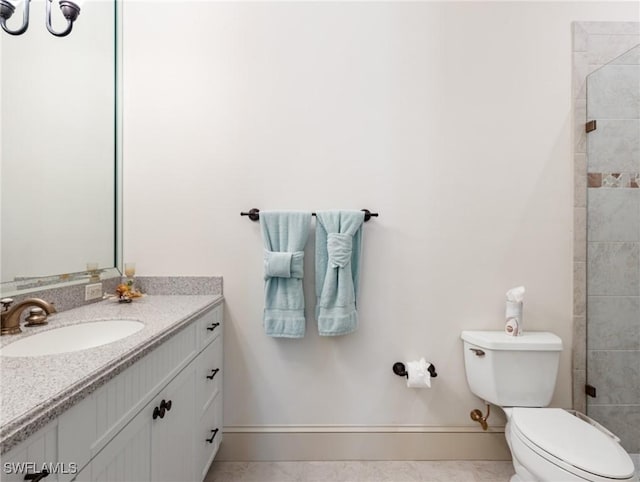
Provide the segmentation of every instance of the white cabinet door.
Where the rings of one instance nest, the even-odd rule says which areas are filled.
[[[177,482],[194,480],[193,451],[193,435],[195,400],[195,370],[193,365],[189,365],[113,439],[104,447],[84,470],[77,477],[77,482]]]
[[[91,449],[93,444],[96,439],[96,405],[93,393],[61,415],[58,419],[58,452],[59,460],[64,463],[74,463],[77,469],[83,469],[91,459]],[[59,474],[59,482],[65,482],[71,480],[78,474]]]
[[[194,443],[193,434],[193,429],[195,422],[195,376],[196,370],[192,362],[168,385],[154,401],[153,411],[157,406],[162,413],[162,406],[167,407],[170,403],[170,409],[164,409],[163,417],[158,416],[152,423],[152,435],[151,474],[153,482],[179,482],[194,481],[193,447]]]
[[[0,478],[3,482],[15,482],[24,480],[25,475],[39,473],[46,469],[49,473],[45,482],[57,481],[60,473],[68,472],[66,468],[59,464],[58,457],[57,434],[57,423],[53,422],[37,432],[8,453],[2,456],[2,471]]]
[[[113,482],[149,482],[151,478],[151,453],[152,415],[149,410],[151,406],[147,406],[124,427],[121,432],[108,443],[96,456],[86,468],[81,471],[76,480],[80,482],[96,481]]]

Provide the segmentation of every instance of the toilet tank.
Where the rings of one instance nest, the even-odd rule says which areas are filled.
[[[555,387],[560,355],[562,348],[562,340],[556,335],[549,332],[525,332],[520,336],[509,336],[503,331],[463,331],[461,337],[464,342],[464,358],[467,381],[472,392],[487,402],[503,407],[544,407],[550,403]]]

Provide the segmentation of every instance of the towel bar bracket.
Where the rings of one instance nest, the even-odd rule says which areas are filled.
[[[248,213],[241,213],[242,216],[247,215],[251,221],[258,221],[259,219],[259,209],[255,208],[251,208]]]

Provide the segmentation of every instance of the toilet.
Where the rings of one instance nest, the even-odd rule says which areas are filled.
[[[572,481],[617,482],[638,481],[632,460],[620,444],[618,438],[597,422],[578,412],[555,408],[546,408],[554,392],[562,344],[560,337],[548,332],[526,332],[520,336],[508,336],[502,331],[463,331],[464,358],[467,381],[472,392],[487,402],[502,407],[507,417],[505,436],[510,449],[516,474],[511,478],[511,482],[545,481],[554,482]]]

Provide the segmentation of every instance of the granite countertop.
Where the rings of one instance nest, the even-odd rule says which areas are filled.
[[[146,324],[143,329],[127,337],[105,345],[73,352],[33,357],[0,357],[0,453],[4,453],[55,418],[169,338],[190,322],[193,318],[222,300],[222,295],[190,295],[168,296],[148,295],[129,304],[121,304],[114,300],[109,300],[50,315],[49,324],[42,327],[24,328],[21,335],[7,335],[0,337],[0,347],[34,334],[60,327],[86,322],[114,319],[136,320]]]

